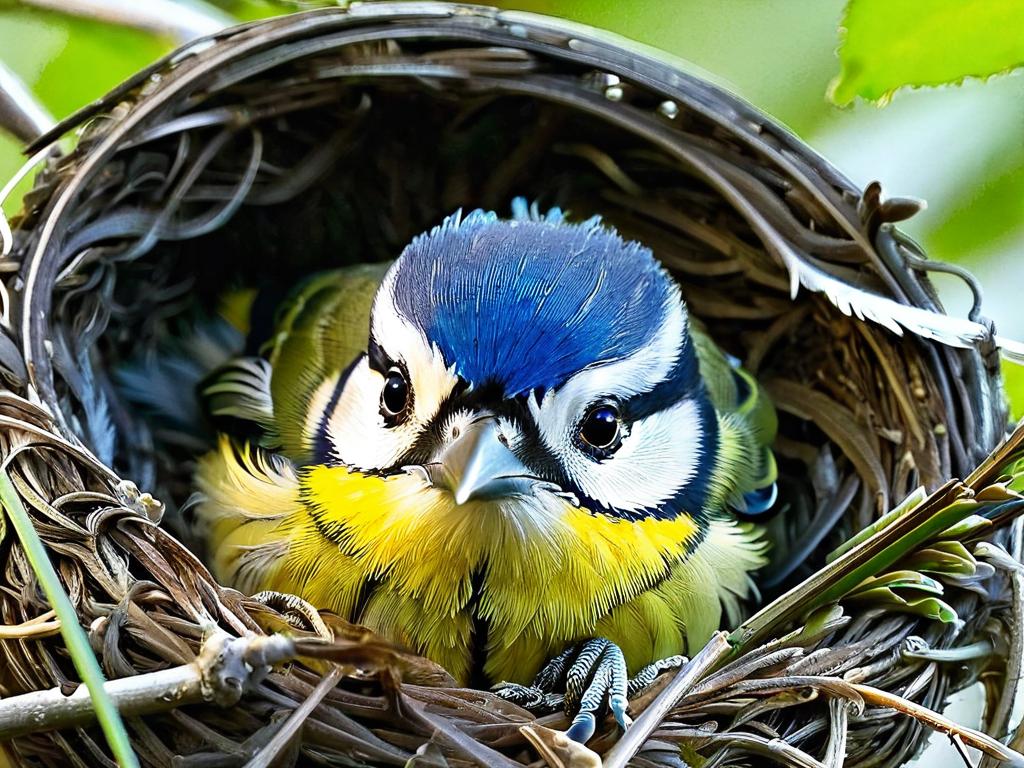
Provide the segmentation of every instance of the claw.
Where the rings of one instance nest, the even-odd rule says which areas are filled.
[[[596,719],[593,713],[589,712],[580,712],[574,719],[566,734],[570,740],[583,744],[587,742],[593,735],[596,729]]]
[[[639,670],[633,678],[629,680],[627,687],[627,698],[634,698],[650,685],[662,672],[681,668],[688,661],[687,657],[680,655],[674,655],[654,662]]]
[[[577,650],[576,646],[571,646],[560,654],[552,659],[539,671],[534,680],[533,687],[549,693],[554,690],[559,681],[565,678],[568,663]]]
[[[543,692],[537,688],[504,681],[492,686],[491,691],[501,698],[514,704],[528,709],[538,706],[543,699]]]
[[[609,699],[609,707],[616,721],[624,731],[632,724],[632,720],[627,713],[628,702],[625,696],[617,693],[611,695]]]

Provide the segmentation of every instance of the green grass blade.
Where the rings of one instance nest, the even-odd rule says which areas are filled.
[[[57,574],[6,471],[0,468],[0,499],[46,597],[60,622],[60,630],[77,672],[89,691],[98,720],[114,757],[122,768],[137,768],[138,762],[119,712],[104,688],[105,679],[85,633],[79,623],[77,614],[61,584]]]

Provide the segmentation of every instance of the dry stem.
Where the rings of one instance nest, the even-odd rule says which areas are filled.
[[[265,665],[292,659],[296,656],[294,641],[282,636],[235,638],[219,633],[208,638],[195,662],[165,670],[108,681],[104,686],[122,715],[135,716],[170,710],[183,705],[207,701],[226,706],[238,700],[244,691],[260,680],[267,670]],[[66,695],[58,688],[0,699],[0,741],[31,733],[64,728],[84,726],[94,722],[96,716],[92,700],[85,686],[80,686],[70,695]],[[251,663],[258,656],[262,664]]]

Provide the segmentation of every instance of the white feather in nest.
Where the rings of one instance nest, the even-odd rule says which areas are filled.
[[[214,381],[203,390],[203,394],[208,400],[210,413],[216,416],[228,416],[255,423],[268,432],[273,433],[275,425],[270,385],[272,370],[269,361],[255,357],[242,357],[233,360],[224,366]]]
[[[54,142],[36,152],[0,189],[0,257],[7,257],[13,249],[14,239],[9,223],[3,212],[2,207],[23,179],[31,173],[52,151]]]
[[[958,348],[971,348],[985,341],[994,340],[1004,358],[1019,364],[1024,364],[1024,343],[991,334],[989,327],[984,324],[902,303],[874,293],[856,288],[804,260],[792,248],[782,247],[779,253],[789,274],[791,297],[795,299],[801,286],[807,290],[823,294],[845,315],[876,323],[901,336],[908,331],[924,338]]]

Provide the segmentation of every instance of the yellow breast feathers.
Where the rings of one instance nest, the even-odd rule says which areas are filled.
[[[719,625],[723,603],[728,611],[750,590],[748,573],[763,565],[762,545],[751,527],[734,521],[712,520],[700,528],[689,515],[629,521],[586,511],[561,498],[504,500],[456,505],[450,494],[430,487],[415,475],[402,474],[387,478],[326,466],[298,469],[281,457],[222,438],[218,449],[202,459],[197,476],[203,498],[197,510],[217,577],[247,592],[271,589],[297,594],[315,605],[362,624],[439,662],[462,682],[529,681],[545,661],[573,641],[600,635],[621,646],[631,672],[657,659],[700,646]]]

